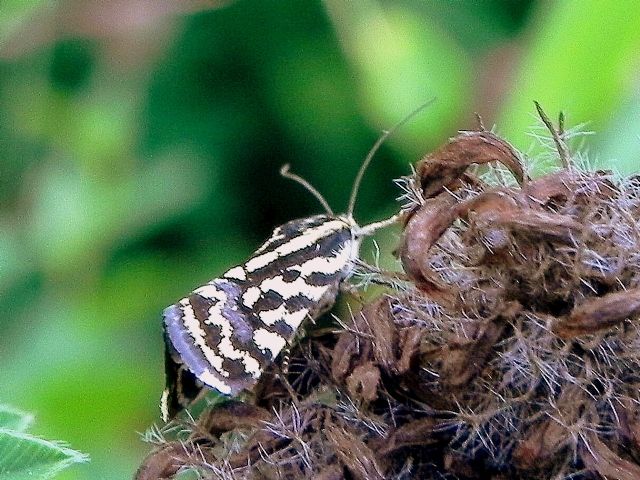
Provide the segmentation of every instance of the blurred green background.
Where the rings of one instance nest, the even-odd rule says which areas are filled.
[[[362,223],[382,218],[393,210],[397,191],[389,179],[409,173],[408,165],[461,129],[475,126],[474,111],[526,153],[534,141],[526,133],[536,122],[532,101],[536,98],[553,118],[561,108],[571,124],[586,122],[596,133],[585,144],[595,164],[627,173],[640,170],[640,11],[635,1],[440,0],[370,1],[260,0],[231,2],[195,0],[5,0],[0,3],[0,201],[0,401],[36,413],[38,434],[61,440],[92,456],[92,463],[71,468],[61,479],[128,479],[148,449],[137,434],[159,420],[158,397],[164,382],[160,311],[182,295],[246,257],[277,223],[320,211],[313,197],[277,174],[284,163],[316,185],[338,212],[345,207],[354,173],[381,131],[433,96],[438,100],[384,146],[364,180],[355,215]]]

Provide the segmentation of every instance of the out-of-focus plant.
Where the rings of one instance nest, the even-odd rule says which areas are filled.
[[[48,441],[25,432],[34,419],[31,415],[5,405],[0,405],[0,480],[24,480],[28,479],[43,480],[51,478],[64,469],[74,464],[88,462],[88,456],[69,448],[58,442]]]

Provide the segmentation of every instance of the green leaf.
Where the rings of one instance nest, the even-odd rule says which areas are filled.
[[[202,477],[198,472],[198,471],[193,469],[189,469],[178,473],[175,478],[177,480],[197,480],[202,478]]]
[[[24,433],[0,428],[0,480],[45,479],[51,478],[63,469],[75,463],[82,463],[88,461],[88,457],[82,453],[72,450],[57,443],[49,441]]]
[[[597,132],[596,140],[598,144],[596,149],[599,153],[599,160],[593,161],[597,168],[610,169],[623,175],[630,175],[640,172],[640,142],[637,135],[640,130],[640,92],[635,91],[623,101],[618,109],[612,113],[612,119],[606,129],[601,132]]]
[[[433,139],[440,138],[450,132],[463,113],[468,111],[471,100],[472,76],[471,60],[462,47],[456,42],[427,15],[423,15],[404,4],[391,2],[383,7],[376,1],[345,2],[338,0],[327,0],[325,4],[346,54],[355,71],[367,116],[379,125],[392,125],[401,117],[432,98],[438,99],[424,113],[406,125],[396,137],[399,146],[408,143],[424,149],[425,135]],[[419,152],[408,149],[407,153],[413,157]]]
[[[0,428],[10,430],[21,432],[25,431],[31,424],[33,420],[33,416],[32,415],[9,406],[0,404]]]
[[[635,61],[640,43],[640,10],[634,0],[622,0],[615,2],[605,2],[598,0],[568,0],[561,2],[538,2],[539,10],[532,26],[528,49],[523,56],[518,72],[514,76],[512,91],[502,111],[497,123],[500,133],[518,148],[525,150],[533,141],[526,136],[527,129],[536,122],[533,101],[538,101],[551,118],[556,118],[560,110],[567,112],[567,125],[575,125],[587,122],[589,130],[600,131],[610,119],[611,113],[621,102],[636,71]]]
[[[129,239],[148,231],[153,227],[181,214],[200,202],[211,185],[206,183],[202,170],[197,168],[195,158],[185,167],[185,160],[176,154],[166,159],[158,159],[152,164],[143,166],[132,175],[106,181],[102,178],[91,176],[69,164],[49,164],[41,169],[38,186],[34,191],[34,209],[28,235],[44,269],[50,271],[75,270],[78,265]]]

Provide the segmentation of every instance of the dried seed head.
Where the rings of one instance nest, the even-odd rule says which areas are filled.
[[[405,227],[398,252],[406,274],[401,288],[391,289],[356,313],[328,329],[321,326],[291,349],[289,371],[265,374],[257,384],[253,408],[228,407],[202,414],[184,444],[186,455],[176,454],[168,468],[196,466],[203,478],[357,478],[558,479],[640,479],[640,195],[639,177],[616,178],[607,172],[588,172],[577,169],[579,156],[566,147],[572,133],[562,125],[550,137],[569,167],[535,179],[528,178],[520,156],[506,141],[489,132],[464,132],[417,163],[414,176],[405,180]],[[513,174],[513,182],[493,170],[499,181],[488,181],[475,166],[497,161]],[[156,452],[158,469],[166,469],[167,451]]]

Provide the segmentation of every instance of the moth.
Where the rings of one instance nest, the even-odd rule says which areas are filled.
[[[268,239],[243,263],[233,267],[164,310],[163,314],[166,384],[161,399],[161,412],[166,422],[195,400],[203,388],[212,389],[224,395],[234,396],[253,387],[264,371],[293,339],[304,320],[317,318],[335,303],[341,283],[350,277],[363,238],[397,221],[398,216],[360,227],[352,216],[358,189],[364,173],[376,151],[388,136],[431,102],[427,102],[379,138],[361,165],[353,185],[347,213],[335,215],[323,197],[309,183],[288,171],[288,166],[283,167],[281,174],[302,184],[320,201],[327,213],[290,221],[276,228]]]

